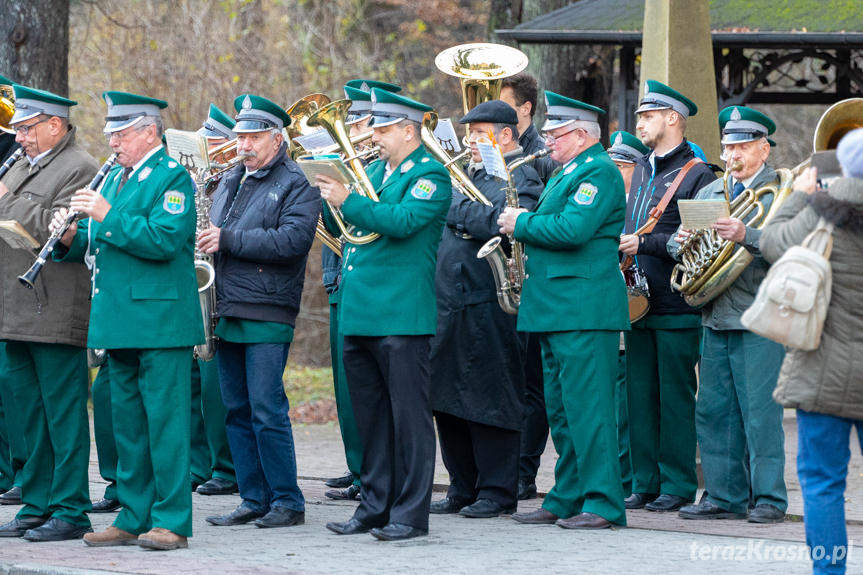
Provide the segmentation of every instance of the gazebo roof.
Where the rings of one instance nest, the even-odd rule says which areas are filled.
[[[863,49],[863,11],[858,0],[709,0],[713,42],[718,47],[766,47],[781,48],[815,46],[826,49],[833,48]],[[644,0],[581,0],[510,29],[496,30],[497,36],[502,39],[528,43],[603,44],[641,46],[644,11]]]

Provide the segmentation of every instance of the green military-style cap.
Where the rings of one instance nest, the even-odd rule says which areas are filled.
[[[610,140],[612,144],[607,151],[612,160],[627,163],[635,163],[637,159],[649,153],[650,149],[641,142],[636,136],[624,131],[617,131],[611,135]]]
[[[541,131],[548,131],[565,126],[575,121],[598,122],[598,118],[600,114],[605,114],[605,111],[595,106],[545,90],[546,116],[546,121]]]
[[[233,129],[236,123],[233,119],[221,110],[215,105],[211,103],[209,109],[208,117],[200,129],[196,132],[208,139],[226,139],[231,140],[237,137]]]
[[[0,85],[4,85],[11,86],[15,83],[14,82],[1,74],[0,75]]]
[[[695,103],[681,93],[666,85],[655,80],[647,80],[645,84],[645,95],[641,100],[638,108],[636,114],[647,111],[654,110],[672,109],[685,117],[693,116],[697,114],[698,109]]]
[[[372,88],[371,95],[372,108],[370,125],[376,128],[388,126],[406,119],[412,121],[422,123],[425,113],[434,110],[430,106],[380,88]]]
[[[259,132],[274,129],[281,130],[291,124],[291,118],[279,105],[265,98],[250,94],[244,94],[237,97],[234,102],[235,109],[238,113],[234,118],[238,121],[232,130],[237,133],[244,133]]]
[[[344,87],[345,96],[352,101],[345,124],[350,125],[359,122],[369,117],[371,113],[371,89],[378,88],[395,93],[401,91],[401,87],[389,83],[370,80],[357,79],[349,81]]]
[[[750,142],[764,138],[774,133],[776,128],[775,123],[766,115],[754,109],[741,106],[731,106],[723,109],[719,115],[719,122],[722,134],[721,144]]]
[[[15,96],[15,112],[9,123],[14,124],[33,118],[42,114],[64,118],[69,118],[70,107],[77,105],[77,102],[49,92],[16,84],[12,84]]]
[[[160,110],[165,108],[169,105],[163,100],[125,92],[113,91],[105,91],[102,96],[107,105],[106,125],[103,131],[107,134],[120,131],[137,123],[145,117],[160,117]]]

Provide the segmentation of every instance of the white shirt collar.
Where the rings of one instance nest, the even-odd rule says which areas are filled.
[[[744,185],[744,189],[750,188],[753,182],[765,168],[765,164],[763,162],[759,169],[750,177],[740,182]]]
[[[51,152],[53,148],[39,154],[35,157],[31,159],[28,155],[27,158],[31,167],[37,164],[39,160],[43,158],[49,154]]]

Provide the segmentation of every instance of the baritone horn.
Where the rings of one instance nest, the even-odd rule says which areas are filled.
[[[14,91],[12,86],[2,84],[0,87],[0,131],[10,134],[14,134],[10,123],[15,111],[14,102]]]

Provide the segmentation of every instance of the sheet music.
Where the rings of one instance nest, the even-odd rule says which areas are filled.
[[[174,158],[187,170],[192,171],[203,169],[210,170],[210,165],[206,140],[203,136],[194,132],[190,132],[173,129],[166,129],[165,134],[168,155]]]
[[[507,180],[508,176],[505,162],[500,149],[489,141],[485,140],[478,140],[476,143],[483,162],[484,168],[487,173],[503,180]]]
[[[312,153],[316,151],[330,147],[334,144],[334,141],[327,130],[321,129],[310,134],[294,137],[294,142],[300,145],[303,149]]]
[[[689,230],[709,229],[719,218],[729,217],[729,205],[727,201],[723,200],[678,200],[678,207],[681,219],[681,228]]]
[[[439,119],[433,134],[440,144],[443,149],[451,156],[456,155],[461,151],[460,141],[456,133],[453,125],[451,119],[448,118],[444,119]]]

